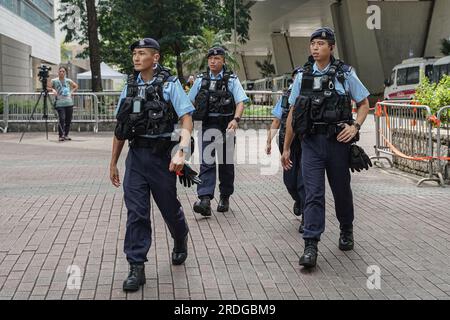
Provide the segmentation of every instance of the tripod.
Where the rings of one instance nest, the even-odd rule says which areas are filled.
[[[34,115],[41,99],[42,97],[43,99],[43,117],[42,117],[45,121],[46,138],[48,141],[48,100],[50,99],[48,90],[47,90],[46,86],[44,86],[36,103],[33,109],[28,122],[27,127],[28,129],[32,119],[33,121],[34,119]],[[26,132],[27,131],[23,131],[21,137],[19,141],[20,144]],[[61,129],[61,126],[58,120],[58,125],[59,125]]]

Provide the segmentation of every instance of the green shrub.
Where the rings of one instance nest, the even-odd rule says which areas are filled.
[[[450,75],[445,75],[438,84],[430,82],[430,81],[427,77],[423,77],[421,82],[418,88],[416,93],[415,98],[420,104],[429,106],[433,115],[436,115],[437,113],[442,107],[450,105]],[[441,121],[445,123],[449,123],[448,113],[444,113],[443,118],[442,116]]]

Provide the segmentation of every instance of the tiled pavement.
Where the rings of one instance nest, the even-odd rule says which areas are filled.
[[[377,168],[352,177],[356,213],[355,230],[355,251],[342,252],[337,248],[338,226],[334,213],[331,192],[327,190],[327,229],[319,246],[318,267],[313,271],[304,271],[297,264],[303,249],[303,242],[297,230],[299,222],[291,212],[293,203],[282,185],[281,170],[275,175],[261,175],[258,165],[238,165],[237,170],[236,192],[231,201],[232,212],[223,214],[215,213],[208,219],[193,215],[192,205],[196,198],[195,190],[179,187],[179,195],[190,227],[189,256],[184,266],[171,266],[170,259],[172,241],[157,208],[152,209],[153,243],[146,268],[147,284],[139,292],[127,295],[120,289],[127,272],[127,263],[122,252],[126,218],[122,189],[114,189],[107,178],[110,155],[111,133],[92,134],[74,133],[74,141],[58,144],[53,133],[46,142],[44,133],[26,134],[23,144],[18,145],[18,134],[0,134],[0,299],[450,299],[450,188],[439,188],[432,184],[417,189],[413,178]],[[67,287],[67,268],[72,265],[79,266],[82,275],[81,290]],[[380,266],[381,274],[381,289],[368,289],[366,282],[369,276],[366,269],[372,265]],[[369,118],[362,144],[371,153],[373,134]],[[123,153],[121,165],[123,175]]]

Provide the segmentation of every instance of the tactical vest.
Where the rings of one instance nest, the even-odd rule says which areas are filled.
[[[345,79],[344,72],[350,70],[350,67],[346,65],[341,61],[331,56],[331,64],[327,72],[322,75],[313,75],[313,66],[314,60],[310,58],[308,62],[304,65],[300,96],[305,96],[310,98],[310,118],[313,123],[321,123],[334,124],[352,120],[352,114],[351,99],[348,93],[341,95],[335,90],[335,80],[337,79],[345,89],[344,83]]]
[[[331,64],[327,72],[322,75],[314,75],[313,70],[314,58],[311,56],[303,68],[303,74],[300,94],[299,94],[294,105],[293,118],[293,128],[295,133],[300,137],[310,134],[327,134],[328,139],[335,137],[343,128],[337,124],[345,123],[349,124],[353,122],[352,116],[351,99],[349,94],[340,95],[335,88],[336,79],[345,88],[345,73],[350,71],[351,67],[345,64],[341,61],[331,57]]]
[[[224,71],[222,79],[211,79],[210,76],[209,70],[202,75],[202,79],[200,89],[195,99],[195,107],[196,109],[193,115],[194,120],[206,121],[210,118],[219,118],[222,120],[231,120],[234,116],[236,108],[235,101],[233,95],[228,88],[228,84],[231,77],[233,77],[233,74],[224,69]]]
[[[132,140],[138,137],[148,138],[158,140],[171,140],[172,134],[178,121],[178,117],[171,103],[164,100],[163,89],[164,84],[169,81],[175,81],[176,77],[171,76],[168,70],[162,67],[158,67],[154,76],[155,80],[150,85],[137,85],[137,74],[129,75],[127,83],[127,94],[126,98],[122,100],[116,117],[117,123],[115,131],[116,137],[120,140]]]

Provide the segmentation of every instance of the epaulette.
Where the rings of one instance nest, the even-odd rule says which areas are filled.
[[[345,64],[344,63],[341,67],[342,71],[346,73],[351,72],[353,68],[352,67],[352,66]]]
[[[166,79],[166,82],[176,82],[178,79],[178,77],[174,75],[171,76]]]

